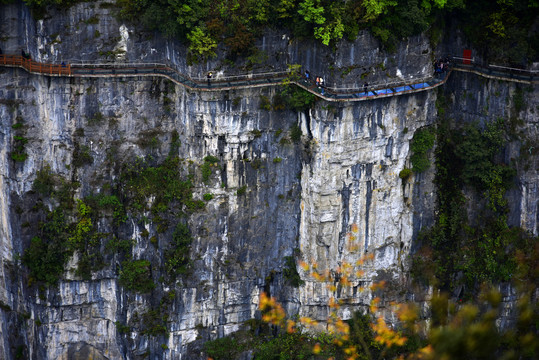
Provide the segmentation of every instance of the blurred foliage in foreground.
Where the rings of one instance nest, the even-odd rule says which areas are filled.
[[[516,307],[509,312],[504,306],[500,292],[492,287],[484,285],[477,299],[467,302],[453,301],[444,293],[435,290],[429,302],[428,314],[422,316],[416,304],[399,304],[383,302],[376,294],[383,294],[385,283],[373,284],[370,289],[374,295],[369,311],[365,314],[355,313],[351,319],[345,321],[339,318],[342,302],[332,297],[327,304],[329,315],[323,324],[307,317],[289,318],[277,300],[262,293],[259,304],[263,322],[252,320],[248,323],[249,331],[239,332],[231,336],[205,343],[205,350],[210,359],[236,359],[243,351],[252,350],[256,359],[345,359],[349,360],[396,359],[536,359],[539,355],[539,308],[536,295],[539,276],[539,243],[532,253],[519,254],[519,260],[513,283]],[[319,272],[316,267],[303,264],[303,269],[310,272],[310,277],[327,285],[330,292],[336,292],[336,285],[341,288],[351,286],[354,278],[363,274],[352,265],[344,265],[334,271]],[[502,312],[510,322],[505,330],[500,330],[498,321]],[[386,318],[391,318],[396,325],[387,325]],[[356,267],[362,266],[365,259],[357,263]]]

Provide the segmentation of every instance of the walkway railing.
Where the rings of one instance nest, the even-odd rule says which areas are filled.
[[[60,64],[61,65],[53,64],[47,64],[36,62],[22,56],[10,55],[0,55],[0,64],[4,66],[12,66],[21,67],[32,73],[38,73],[50,75],[65,76],[71,76],[72,74],[70,65]]]
[[[539,81],[539,70],[530,70],[489,64],[485,65],[478,62],[474,59],[470,59],[455,57],[453,57],[454,69],[458,71],[472,72],[485,77],[527,83],[533,83]]]
[[[22,56],[10,55],[0,55],[0,65],[14,67],[21,67],[29,72],[51,76],[87,77],[136,76],[160,76],[168,78],[174,82],[192,89],[210,91],[280,85],[284,79],[289,78],[291,82],[321,98],[330,101],[358,101],[405,94],[427,90],[444,84],[452,70],[475,72],[484,76],[524,82],[534,82],[539,75],[537,71],[529,71],[492,65],[488,66],[479,65],[470,59],[453,58],[455,64],[449,70],[435,76],[370,84],[367,88],[342,88],[319,86],[308,79],[299,75],[291,77],[288,71],[249,74],[225,77],[219,76],[210,80],[203,78],[192,78],[180,73],[168,65],[159,63],[95,63],[45,64],[28,59]]]

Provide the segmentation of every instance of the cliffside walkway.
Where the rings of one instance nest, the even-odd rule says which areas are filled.
[[[537,83],[539,79],[539,71],[525,70],[496,66],[482,66],[467,59],[455,58],[450,70],[436,76],[372,84],[367,89],[319,87],[298,74],[292,77],[290,72],[279,72],[252,74],[226,77],[217,77],[209,81],[203,78],[191,78],[164,64],[154,63],[93,63],[47,64],[38,62],[16,55],[0,55],[0,66],[22,68],[30,73],[48,76],[75,77],[89,78],[94,77],[124,77],[157,76],[165,77],[176,83],[191,89],[201,91],[215,91],[280,85],[286,79],[309,92],[327,101],[361,101],[419,92],[437,87],[445,83],[452,71],[471,72],[485,77],[507,81],[513,81],[530,84]]]

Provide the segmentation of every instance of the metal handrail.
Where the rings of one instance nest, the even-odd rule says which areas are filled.
[[[206,87],[207,78],[196,77],[192,78],[179,72],[171,66],[161,63],[147,63],[143,62],[129,63],[94,63],[46,64],[34,61],[18,55],[0,55],[0,64],[20,66],[31,72],[35,72],[53,75],[81,76],[101,76],[106,74],[136,76],[137,74],[144,75],[152,74],[164,76],[186,86],[202,89]],[[218,75],[210,79],[207,87],[211,90],[211,85],[220,85],[220,88],[230,88],[236,86],[259,86],[277,84],[291,74],[290,70],[284,71],[245,74],[241,75],[223,76]],[[387,89],[393,94],[405,93],[415,90],[424,89],[439,85],[445,82],[450,71],[445,73],[443,78],[429,77],[402,79],[391,81],[371,83],[366,90],[376,96],[378,91],[382,95],[388,95]],[[307,79],[297,72],[296,78],[290,78],[290,82],[300,86],[315,94],[324,98],[343,99],[342,96],[353,95],[353,99],[363,92],[365,97],[370,97],[363,87],[317,87],[312,79]],[[458,60],[451,65],[467,67],[465,63],[460,65],[459,60],[474,62],[471,67],[485,69],[487,74],[493,71],[481,65],[477,65],[472,58],[451,57],[452,60]],[[538,71],[530,71],[493,65],[489,66],[509,70],[518,70],[534,74]],[[422,84],[418,89],[413,86]],[[248,83],[242,85],[242,80]],[[250,81],[259,81],[251,84]],[[148,72],[148,68],[154,70]],[[406,89],[407,85],[411,89]],[[394,89],[404,87],[403,89]]]
[[[511,71],[525,72],[535,74],[535,73],[539,73],[539,70],[525,69],[523,69],[508,67],[496,65],[488,65],[489,67],[503,69]]]

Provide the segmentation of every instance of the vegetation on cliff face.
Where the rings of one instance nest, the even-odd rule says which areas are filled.
[[[107,256],[119,256],[123,261],[119,274],[120,284],[128,290],[146,293],[155,287],[151,272],[152,264],[148,259],[132,259],[130,255],[133,240],[122,238],[127,226],[125,222],[129,217],[138,221],[143,228],[140,236],[147,238],[150,234],[144,225],[151,221],[156,227],[151,242],[158,246],[157,235],[168,231],[170,222],[204,207],[204,201],[192,199],[192,184],[190,179],[182,179],[179,158],[169,155],[161,164],[152,165],[141,159],[126,163],[121,167],[120,174],[115,182],[103,185],[104,192],[75,199],[74,195],[79,183],[70,182],[51,172],[50,167],[46,166],[38,172],[32,189],[39,198],[34,210],[43,212],[43,220],[36,225],[26,224],[34,235],[28,247],[22,255],[22,261],[29,271],[29,284],[55,285],[67,270],[74,270],[75,275],[84,279],[91,279],[92,274],[106,266],[104,260]],[[164,239],[161,243],[164,248],[163,270],[169,275],[169,281],[174,282],[176,277],[187,273],[190,263],[189,257],[191,238],[187,225],[180,221],[172,233],[172,243]],[[66,269],[67,262],[75,254],[76,269]],[[50,211],[45,204],[50,204],[54,207]]]
[[[535,359],[539,353],[539,306],[533,301],[536,284],[539,279],[539,242],[532,252],[520,254],[515,274],[518,281],[513,282],[519,301],[514,313],[515,326],[507,330],[500,330],[496,321],[504,309],[501,294],[492,287],[483,286],[477,299],[481,305],[472,302],[452,301],[446,294],[435,291],[430,301],[430,313],[427,321],[416,304],[400,304],[390,303],[377,296],[382,295],[385,285],[381,283],[372,284],[371,290],[375,296],[366,314],[357,312],[348,320],[344,321],[340,316],[343,303],[331,296],[328,302],[327,332],[312,331],[320,324],[308,317],[288,317],[283,308],[276,300],[263,293],[260,297],[260,309],[263,321],[249,320],[244,324],[243,329],[227,337],[205,343],[204,348],[207,355],[215,360],[241,358],[242,353],[250,351],[255,359],[366,359],[415,359],[432,360],[439,359],[456,360],[465,358],[476,359]],[[350,280],[358,269],[370,257],[355,264],[345,264],[331,272],[322,272],[304,263],[303,267],[315,279],[325,284],[330,292],[353,286]],[[383,310],[399,321],[396,327],[389,327],[379,310]]]
[[[486,282],[494,283],[511,280],[517,268],[517,257],[519,252],[530,253],[538,241],[520,228],[511,228],[508,224],[509,209],[505,195],[512,186],[517,159],[513,159],[511,163],[506,163],[502,156],[504,147],[514,136],[512,124],[516,119],[505,120],[501,119],[485,124],[474,123],[457,126],[442,113],[437,129],[436,164],[435,182],[437,189],[438,209],[436,222],[433,227],[421,233],[418,240],[422,247],[413,258],[412,275],[421,282],[429,282],[445,290],[456,292],[460,288],[457,295],[462,298],[472,298],[476,296],[480,284]]]
[[[497,1],[481,0],[350,0],[346,1],[318,0],[190,0],[177,1],[156,0],[116,0],[119,16],[124,19],[140,23],[150,30],[158,30],[166,36],[180,39],[189,44],[191,59],[198,60],[214,56],[219,43],[226,45],[230,60],[240,55],[256,55],[254,44],[256,39],[267,26],[289,30],[296,38],[314,38],[327,46],[343,38],[351,40],[355,39],[360,30],[368,29],[388,48],[393,48],[400,39],[431,29],[431,40],[437,42],[445,24],[460,18],[459,28],[463,28],[476,47],[483,50],[487,57],[501,61],[521,64],[537,56],[539,45],[539,36],[533,25],[539,2],[532,0]],[[70,6],[79,0],[24,0],[39,14],[48,6]],[[11,0],[2,0],[3,4]]]

